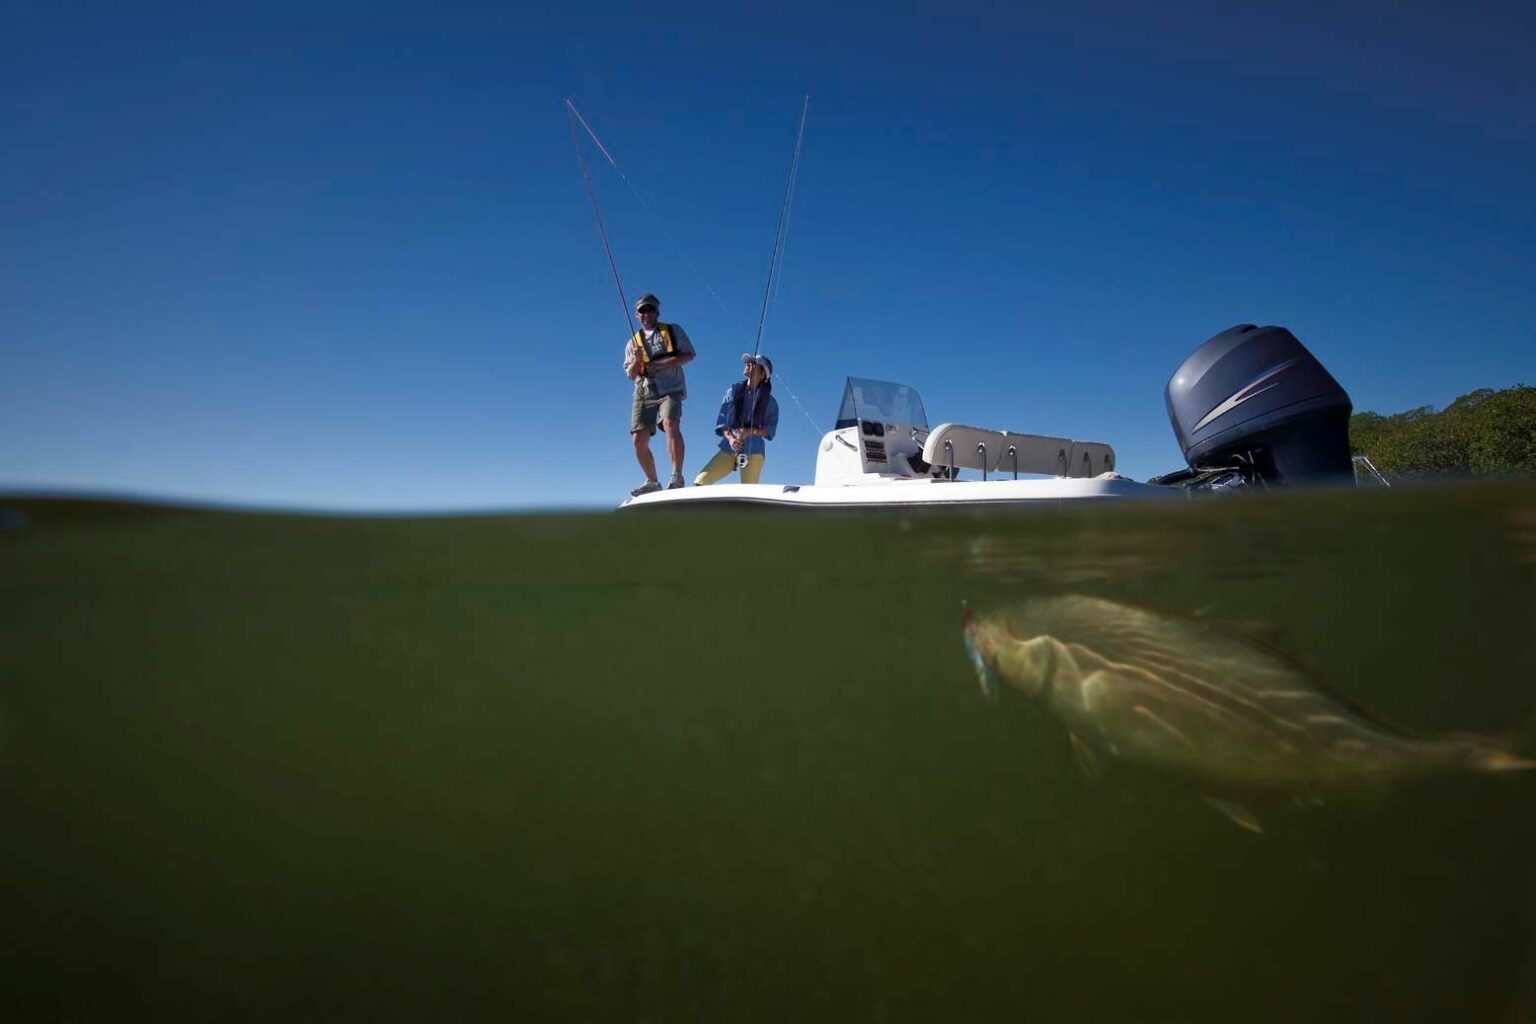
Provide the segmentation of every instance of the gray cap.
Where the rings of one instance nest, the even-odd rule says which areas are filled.
[[[651,306],[656,307],[659,312],[660,300],[653,294],[648,293],[641,296],[635,303],[635,308],[637,312],[644,306]]]

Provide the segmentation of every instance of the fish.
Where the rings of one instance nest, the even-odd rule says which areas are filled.
[[[988,614],[962,612],[965,646],[986,695],[995,699],[1004,685],[1033,699],[1068,729],[1074,754],[1087,775],[1094,778],[1116,759],[1183,780],[1237,825],[1258,833],[1263,828],[1249,804],[1278,799],[1313,805],[1340,793],[1381,789],[1418,777],[1460,773],[1496,773],[1536,769],[1536,761],[1513,753],[1502,738],[1474,733],[1414,736],[1324,685],[1290,656],[1245,631],[1207,619],[1078,593],[1031,599]]]

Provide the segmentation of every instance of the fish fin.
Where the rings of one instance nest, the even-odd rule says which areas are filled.
[[[1104,774],[1104,764],[1100,753],[1079,736],[1076,732],[1069,733],[1075,759],[1086,777],[1091,780],[1096,780]]]
[[[1250,809],[1239,803],[1215,797],[1205,797],[1205,802],[1221,813],[1241,828],[1257,834],[1263,834],[1263,829],[1257,818]]]

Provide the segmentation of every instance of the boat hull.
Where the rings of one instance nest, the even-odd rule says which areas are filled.
[[[934,508],[1010,507],[1107,500],[1185,500],[1188,494],[1181,489],[1150,485],[1121,477],[1105,476],[1086,479],[1058,478],[991,481],[950,481],[919,479],[893,479],[856,485],[836,486],[756,484],[721,484],[665,490],[628,499],[619,506],[619,510],[725,506],[746,506],[818,509]]]

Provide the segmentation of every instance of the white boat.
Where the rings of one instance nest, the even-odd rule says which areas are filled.
[[[921,399],[910,385],[848,377],[836,424],[819,442],[814,483],[807,485],[723,484],[658,491],[623,501],[619,509],[676,508],[710,504],[843,509],[1019,506],[1112,499],[1179,500],[1194,492],[1347,482],[1355,477],[1348,444],[1349,396],[1315,358],[1285,327],[1239,324],[1205,341],[1175,372],[1165,388],[1165,403],[1188,468],[1144,483],[1116,474],[1114,450],[1106,443],[943,423],[929,429]]]
[[[907,384],[849,377],[835,427],[820,440],[813,485],[721,484],[658,491],[625,500],[620,509],[726,504],[818,508],[981,506],[1110,499],[1184,497],[1183,490],[1136,482],[1114,472],[1115,455],[1109,444],[943,423],[930,429],[919,393]],[[963,478],[966,471],[980,478]]]

